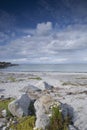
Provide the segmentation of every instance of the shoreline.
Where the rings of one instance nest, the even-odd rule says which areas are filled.
[[[87,74],[87,72],[65,72],[53,71],[0,71],[0,73],[20,73],[18,74],[25,73],[25,74],[32,73],[50,73],[55,74],[53,73],[58,74],[65,74],[63,75],[71,74],[69,75],[74,74]]]

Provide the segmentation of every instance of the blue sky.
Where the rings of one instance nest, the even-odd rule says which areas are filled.
[[[87,63],[87,0],[7,0],[0,0],[0,61],[9,61],[15,63],[51,63],[55,64],[60,63]]]

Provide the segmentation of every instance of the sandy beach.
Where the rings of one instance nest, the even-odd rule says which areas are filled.
[[[57,100],[63,103],[65,103],[69,105],[73,108],[73,119],[74,125],[77,129],[78,130],[87,130],[87,73],[68,73],[46,72],[25,72],[27,73],[21,72],[10,72],[12,73],[6,72],[0,72],[0,98],[1,96],[8,97],[12,97],[16,98],[24,92],[22,91],[24,87],[26,87],[30,85],[35,86],[38,88],[40,87],[36,85],[41,81],[45,81],[51,85],[55,88],[55,91],[50,95],[52,96]]]

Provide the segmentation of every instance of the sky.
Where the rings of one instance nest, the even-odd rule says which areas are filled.
[[[5,61],[15,63],[33,63],[50,64],[71,63],[87,63],[87,0],[0,0],[0,61]]]

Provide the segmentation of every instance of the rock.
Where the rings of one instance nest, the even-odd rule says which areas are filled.
[[[8,128],[10,126],[10,122],[8,122],[6,126]]]
[[[50,125],[49,124],[49,120],[50,121],[48,116],[45,114],[43,114],[40,116],[39,117],[36,121],[35,126],[36,124],[36,128],[40,129],[43,128],[41,129],[46,130],[46,126]]]
[[[13,64],[9,62],[0,62],[0,69],[3,68],[10,67],[11,66],[15,66],[19,64]]]
[[[27,94],[24,94],[22,95],[17,99],[11,102],[8,106],[9,111],[10,111],[13,116],[22,117],[23,115],[27,116],[29,111],[28,109],[30,104],[31,100]]]
[[[5,108],[4,110],[2,110],[1,114],[4,118],[5,117],[7,116],[7,112]]]
[[[2,96],[0,98],[3,99],[4,99],[4,95],[0,95]]]
[[[8,128],[6,126],[2,128],[2,130],[6,130]]]
[[[0,122],[0,128],[1,128],[6,124],[4,122]]]
[[[70,125],[69,126],[69,130],[77,130],[74,126]]]
[[[73,116],[73,108],[69,105],[65,103],[66,104],[62,104],[61,102],[61,106],[60,106],[64,120],[65,119],[68,117],[72,120]],[[72,121],[72,123],[73,123],[73,122]]]
[[[45,95],[41,97],[35,101],[34,106],[36,110],[37,113],[40,109],[41,110],[43,111],[40,113],[47,111],[49,111],[49,108],[52,103],[53,102],[54,102],[53,98],[51,96],[47,94],[48,95]]]
[[[50,109],[51,105],[55,102],[51,96],[49,95],[45,95],[35,101],[34,105],[36,112],[36,119],[37,117],[35,124],[35,128],[40,128],[38,129],[42,128],[43,130],[47,129],[46,128],[49,124],[50,119],[49,116],[50,112],[51,113]],[[60,106],[60,103],[59,104]]]
[[[38,98],[41,93],[41,90],[38,88],[30,84],[29,85],[25,87],[21,90],[19,91],[27,93],[32,100],[34,100]]]
[[[7,122],[8,121],[4,118],[0,118],[0,128],[1,128],[4,127]],[[0,130],[1,130],[2,129],[0,129]]]
[[[44,81],[40,81],[40,82],[36,84],[37,88],[42,89],[40,90],[52,89],[53,87],[53,86],[48,84],[48,83]]]
[[[48,94],[45,95],[36,100],[34,104],[35,109],[36,113],[36,119],[35,126],[36,130],[37,128],[41,129],[42,128],[44,130],[46,130],[46,128],[49,124],[50,120],[50,118],[52,115],[52,108],[54,107],[58,107],[59,111],[62,113],[63,117],[63,119],[67,119],[65,118],[70,117],[70,122],[73,116],[73,111],[72,107],[67,104],[63,104],[59,102],[54,100],[53,97]],[[72,121],[71,123],[73,124]],[[70,127],[71,129],[71,126]]]
[[[28,93],[31,92],[42,91],[40,89],[30,84],[29,85],[25,87],[20,91]]]

